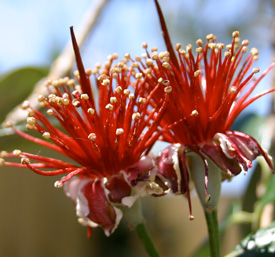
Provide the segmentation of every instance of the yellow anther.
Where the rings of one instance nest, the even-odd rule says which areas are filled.
[[[73,106],[78,107],[80,106],[80,102],[76,99],[75,98],[72,102]]]
[[[168,86],[164,88],[164,92],[168,94],[172,92],[172,87],[170,86]]]
[[[193,215],[189,215],[188,217],[190,221],[193,221],[195,219]]]
[[[224,56],[227,57],[231,57],[232,53],[231,55],[231,52],[228,52],[228,51],[224,53]]]
[[[125,53],[124,56],[125,59],[128,60],[131,58],[129,53]]]
[[[93,108],[89,108],[87,111],[88,113],[93,114],[95,113],[95,110]]]
[[[15,149],[16,150],[12,150],[14,151],[12,152],[14,156],[19,156],[21,154],[21,150]]]
[[[189,52],[192,50],[192,46],[193,45],[189,44],[187,45],[186,46],[186,51]]]
[[[152,52],[152,56],[150,57],[154,60],[157,60],[158,58],[158,54],[155,50],[155,52]]]
[[[86,100],[90,99],[89,98],[88,94],[81,94],[81,99]]]
[[[7,151],[1,151],[0,153],[0,157],[3,158],[5,158],[8,153]]]
[[[179,49],[179,54],[181,55],[185,55],[186,53],[186,51],[182,49]]]
[[[96,134],[95,133],[91,133],[88,135],[88,139],[92,141],[94,141],[96,138]]]
[[[205,201],[207,204],[211,199],[211,195],[209,193],[207,196],[206,194]]]
[[[63,187],[63,183],[59,181],[57,181],[54,183],[54,187],[57,188],[62,188]]]
[[[201,70],[198,70],[194,72],[194,77],[198,77],[201,73]]]
[[[116,135],[122,135],[124,132],[125,131],[121,128],[117,128],[119,129],[116,129]]]
[[[196,52],[199,53],[200,53],[204,50],[203,49],[202,47],[198,47],[197,49],[196,47]]]
[[[258,68],[253,68],[253,72],[254,74],[259,72],[261,70]]]
[[[232,37],[238,37],[239,35],[239,31],[236,31],[232,32]]]
[[[175,48],[177,51],[181,48],[181,44],[179,43],[177,43],[175,47]]]
[[[198,39],[196,42],[196,43],[198,46],[202,46],[203,44],[203,43],[202,39]]]
[[[34,129],[35,126],[30,124],[28,124],[27,123],[26,128],[30,130]]]
[[[38,102],[43,102],[45,99],[46,98],[42,95],[39,95],[37,98]]]
[[[250,52],[251,52],[252,56],[253,54],[254,56],[259,54],[259,52],[257,48],[252,48]]]
[[[79,77],[79,71],[77,70],[76,69],[73,73],[75,77]]]
[[[102,81],[102,85],[105,86],[109,85],[110,84],[110,80],[109,79],[105,79]]]
[[[164,68],[169,68],[170,66],[171,65],[167,62],[163,62],[162,65]]]
[[[36,123],[36,119],[33,117],[28,117],[27,119],[27,123],[31,125],[34,125]]]
[[[145,59],[146,57],[147,59],[147,54],[146,53],[142,53],[141,56],[141,57]]]
[[[128,98],[131,100],[133,100],[135,97],[135,95],[133,94],[129,94]]]
[[[163,82],[163,78],[159,78],[158,81],[158,83],[162,83]]]
[[[229,50],[233,49],[232,48],[232,44],[228,44],[227,46],[226,44],[226,49]]]
[[[104,107],[109,110],[113,110],[113,105],[112,104],[108,104]]]
[[[241,51],[244,53],[246,53],[248,49],[246,48],[248,47],[244,46]]]
[[[21,164],[29,164],[30,162],[30,160],[28,158],[24,157],[22,157],[21,160]]]
[[[132,115],[132,120],[138,120],[141,116],[142,115],[138,112],[134,113]]]
[[[129,95],[130,94],[130,90],[128,89],[124,89],[123,93],[126,95]]]
[[[46,139],[50,139],[50,133],[49,132],[45,132],[41,135]]]
[[[236,93],[237,91],[237,87],[236,86],[232,86],[230,89],[231,94],[232,93]]]
[[[141,58],[138,56],[136,56],[135,59],[137,62],[141,62]]]
[[[5,160],[2,158],[0,158],[0,166],[3,166],[5,164]]]
[[[249,45],[249,41],[247,40],[243,40],[242,43],[243,46],[248,46]]]
[[[143,76],[143,74],[141,73],[136,73],[135,76],[136,79],[141,79]]]
[[[70,86],[74,86],[75,84],[75,80],[74,79],[70,79],[67,81],[67,85]]]
[[[214,39],[215,36],[212,34],[208,34],[206,37],[207,40],[211,40]]]
[[[145,41],[144,43],[143,41],[142,46],[144,49],[147,49],[148,45]]]
[[[119,86],[115,88],[116,93],[120,93],[122,90],[121,86]]]
[[[22,109],[25,110],[29,108],[30,108],[30,104],[29,101],[24,101],[21,106]]]
[[[140,97],[138,101],[140,102],[138,103],[145,103],[146,102],[146,98]]]
[[[70,103],[69,99],[65,98],[62,98],[61,101],[64,105],[68,105]]]
[[[147,66],[149,66],[153,65],[153,60],[151,59],[147,59],[145,63],[146,63]]]
[[[191,116],[195,116],[195,117],[199,115],[199,112],[197,110],[193,110],[191,113]]]

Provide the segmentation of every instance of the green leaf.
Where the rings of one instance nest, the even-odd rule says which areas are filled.
[[[28,67],[25,67],[12,71],[0,77],[0,111],[1,109],[0,116],[0,123],[5,119],[6,114],[16,106],[22,103],[25,99],[31,92],[33,88],[36,83],[47,75],[48,71],[47,69],[43,68]]]
[[[237,130],[250,135],[254,137],[258,142],[261,142],[262,140],[264,125],[264,118],[254,113],[248,113],[246,114],[240,115],[234,123],[232,127],[231,126],[231,130]]]
[[[266,190],[264,194],[257,202],[257,208],[262,208],[267,204],[273,202],[275,202],[275,177],[273,174],[270,179],[266,187]]]
[[[226,255],[226,257],[265,257],[274,256],[275,254],[275,222],[274,222],[269,226],[265,228],[261,229],[260,229],[255,233],[249,235],[243,240],[241,242],[230,254]]]

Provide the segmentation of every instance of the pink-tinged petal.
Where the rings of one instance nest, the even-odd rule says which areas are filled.
[[[127,197],[125,196],[130,196],[132,190],[128,183],[127,183],[122,175],[117,175],[119,176],[114,176],[108,180],[108,181],[105,185],[106,189],[108,189],[109,193],[108,192],[108,197],[111,202],[117,203],[121,203],[122,198]]]
[[[228,158],[225,154],[220,146],[221,145],[213,144],[205,144],[202,148],[202,152],[210,158],[220,169],[226,173],[231,176],[234,175],[238,175],[242,170],[241,166],[239,164],[236,160],[232,158]]]
[[[77,215],[81,224],[92,227],[101,226],[104,230],[105,234],[108,236],[115,230],[119,223],[122,217],[122,213],[119,209],[112,206],[108,200],[105,194],[105,190],[103,186],[103,182],[101,180],[83,179],[75,177],[63,184],[66,195],[72,199],[76,206]]]
[[[178,154],[178,152],[181,146],[180,144],[173,144],[162,151],[156,159],[156,163],[158,167],[158,172],[157,176],[161,179],[162,178],[170,184],[169,187],[172,189],[173,193],[182,193],[183,189],[181,189],[182,182],[182,177],[180,169],[180,164]]]
[[[150,155],[145,155],[147,156],[143,156],[135,165],[130,168],[125,172],[127,177],[128,182],[131,183],[132,186],[136,186],[139,181],[148,181],[150,177],[155,165],[154,161],[154,157]]]
[[[219,168],[225,172],[230,175],[235,175],[239,174],[242,170],[246,171],[252,167],[252,161],[256,159],[256,157],[262,155],[265,159],[271,170],[273,171],[273,167],[269,158],[265,151],[264,151],[253,137],[237,131],[226,131],[225,134],[220,133],[216,133],[212,141],[202,146],[202,152],[210,158]]]
[[[192,209],[189,184],[188,159],[186,155],[188,150],[179,144],[174,144],[169,146],[160,153],[156,160],[156,164],[158,168],[156,174],[155,182],[166,193],[171,189],[174,194],[186,194],[189,206],[189,213],[190,211],[189,219],[193,220],[194,218],[192,214]]]
[[[114,208],[109,202],[105,194],[105,191],[101,180],[94,180],[96,181],[86,183],[81,189],[81,192],[87,201],[87,206],[89,210],[89,213],[85,213],[88,218],[93,222],[99,225],[103,228],[106,235],[108,236],[114,231],[118,224],[122,216],[118,209]]]
[[[79,189],[83,187],[86,183],[91,182],[91,179],[81,179],[78,177],[74,177],[65,183],[64,184],[64,190],[67,197],[71,198],[71,199],[76,205],[77,198],[79,193]]]
[[[238,131],[226,131],[225,134],[229,137],[232,142],[236,142],[239,143],[239,147],[240,149],[250,161],[252,161],[258,156],[263,156],[268,165],[272,172],[274,172],[274,169],[269,156],[268,155],[262,148],[256,140],[251,136]]]

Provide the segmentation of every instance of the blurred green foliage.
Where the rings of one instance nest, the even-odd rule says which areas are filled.
[[[48,68],[28,67],[22,67],[22,68],[14,70],[4,75],[0,76],[0,94],[1,98],[0,105],[0,124],[4,120],[5,116],[16,106],[22,103],[26,98],[32,91],[35,84],[46,76],[48,72]]]

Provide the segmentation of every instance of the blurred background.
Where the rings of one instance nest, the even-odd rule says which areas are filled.
[[[70,257],[110,257],[121,256],[142,257],[146,255],[135,234],[128,231],[127,224],[123,222],[111,237],[106,238],[101,229],[95,229],[92,239],[86,239],[86,229],[78,224],[72,202],[64,196],[63,189],[57,189],[52,186],[57,178],[41,177],[28,170],[0,167],[0,256],[23,257],[65,256]],[[70,40],[69,27],[73,25],[77,30],[81,20],[91,4],[96,4],[99,0],[58,1],[50,0],[35,1],[31,0],[0,0],[0,122],[4,120],[5,115],[14,107],[22,102],[31,91],[35,83],[47,75],[52,63]],[[239,30],[241,39],[249,39],[250,47],[258,47],[260,59],[255,65],[263,71],[269,66],[274,58],[273,37],[274,8],[272,0],[210,0],[206,1],[202,0],[159,0],[164,14],[173,43],[181,42],[183,46],[189,43],[194,44],[198,37],[204,39],[208,33],[216,34],[217,40],[227,44],[231,43],[233,30]],[[150,48],[156,45],[160,51],[165,50],[159,23],[153,0],[108,0],[91,33],[82,46],[81,50],[85,68],[94,67],[96,63],[103,63],[109,54],[116,52],[122,59],[124,53],[129,52],[132,56],[139,55],[143,52],[141,45],[145,40]],[[158,248],[166,257],[191,256],[203,245],[207,237],[206,226],[202,210],[194,194],[193,200],[195,221],[188,221],[188,206],[185,197],[143,198],[143,209],[149,229]],[[245,200],[249,181],[254,184],[258,177],[252,177],[253,170],[245,176],[241,175],[228,182],[223,182],[223,195],[220,206],[220,220],[224,220],[233,207],[237,202],[240,206],[250,201]],[[272,100],[270,96],[265,96],[249,107],[235,126],[244,128],[252,135],[261,139],[265,118],[271,112]],[[33,145],[15,136],[5,136],[0,132],[0,149],[9,151],[18,148],[27,152],[47,154],[47,150]],[[231,224],[223,235],[222,246],[222,255],[229,253],[250,229]],[[261,82],[255,93],[270,88],[272,73]],[[269,137],[264,144],[271,142]],[[252,202],[247,208],[252,208]]]

